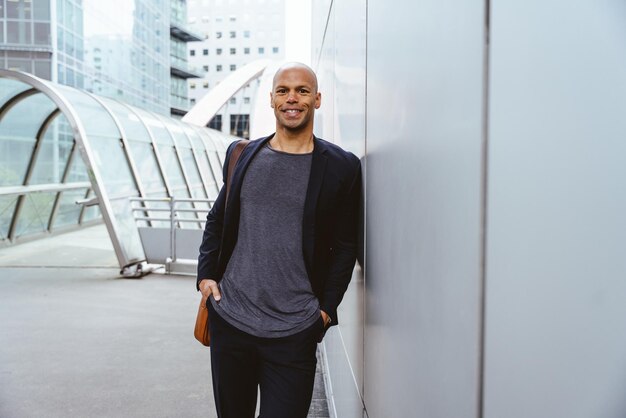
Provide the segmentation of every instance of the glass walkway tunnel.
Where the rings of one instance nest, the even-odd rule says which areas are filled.
[[[194,230],[200,233],[204,225],[204,215],[217,195],[222,181],[222,167],[227,145],[236,138],[211,129],[197,126],[130,106],[118,101],[47,81],[26,73],[0,70],[0,247],[43,235],[104,221],[111,239],[122,274],[138,275],[148,259],[140,233],[142,227],[169,227],[160,215],[168,211],[173,214],[174,201],[181,231]]]

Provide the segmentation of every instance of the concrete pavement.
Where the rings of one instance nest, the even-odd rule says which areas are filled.
[[[215,417],[210,381],[210,352],[194,340],[193,328],[199,297],[194,290],[194,277],[152,274],[140,279],[123,279],[118,276],[118,268],[109,239],[103,226],[97,226],[0,250],[0,412],[0,418],[37,417]],[[323,387],[318,380],[310,417],[328,417]]]

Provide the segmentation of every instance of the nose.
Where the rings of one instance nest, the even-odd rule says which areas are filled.
[[[290,92],[287,97],[287,102],[289,103],[293,103],[297,102],[297,99],[295,93],[292,93]]]

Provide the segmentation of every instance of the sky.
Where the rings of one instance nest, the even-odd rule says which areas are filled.
[[[296,61],[311,65],[311,9],[312,7],[311,0],[285,0],[286,8],[285,18],[286,16],[285,28],[286,38],[285,53],[287,61]]]

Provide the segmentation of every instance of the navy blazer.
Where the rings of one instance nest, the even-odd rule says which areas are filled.
[[[337,310],[350,281],[356,258],[361,186],[361,161],[354,155],[327,141],[314,136],[314,147],[302,223],[302,243],[304,262],[313,291],[320,303],[320,307],[332,318],[331,326],[338,323]],[[197,287],[201,279],[211,279],[220,282],[237,241],[240,211],[240,193],[244,176],[251,161],[256,154],[274,135],[267,137],[251,141],[243,151],[232,174],[228,203],[225,210],[226,186],[222,188],[208,215],[201,245],[199,250]],[[229,158],[234,148],[235,141],[227,150],[223,171],[224,183],[226,182]]]

